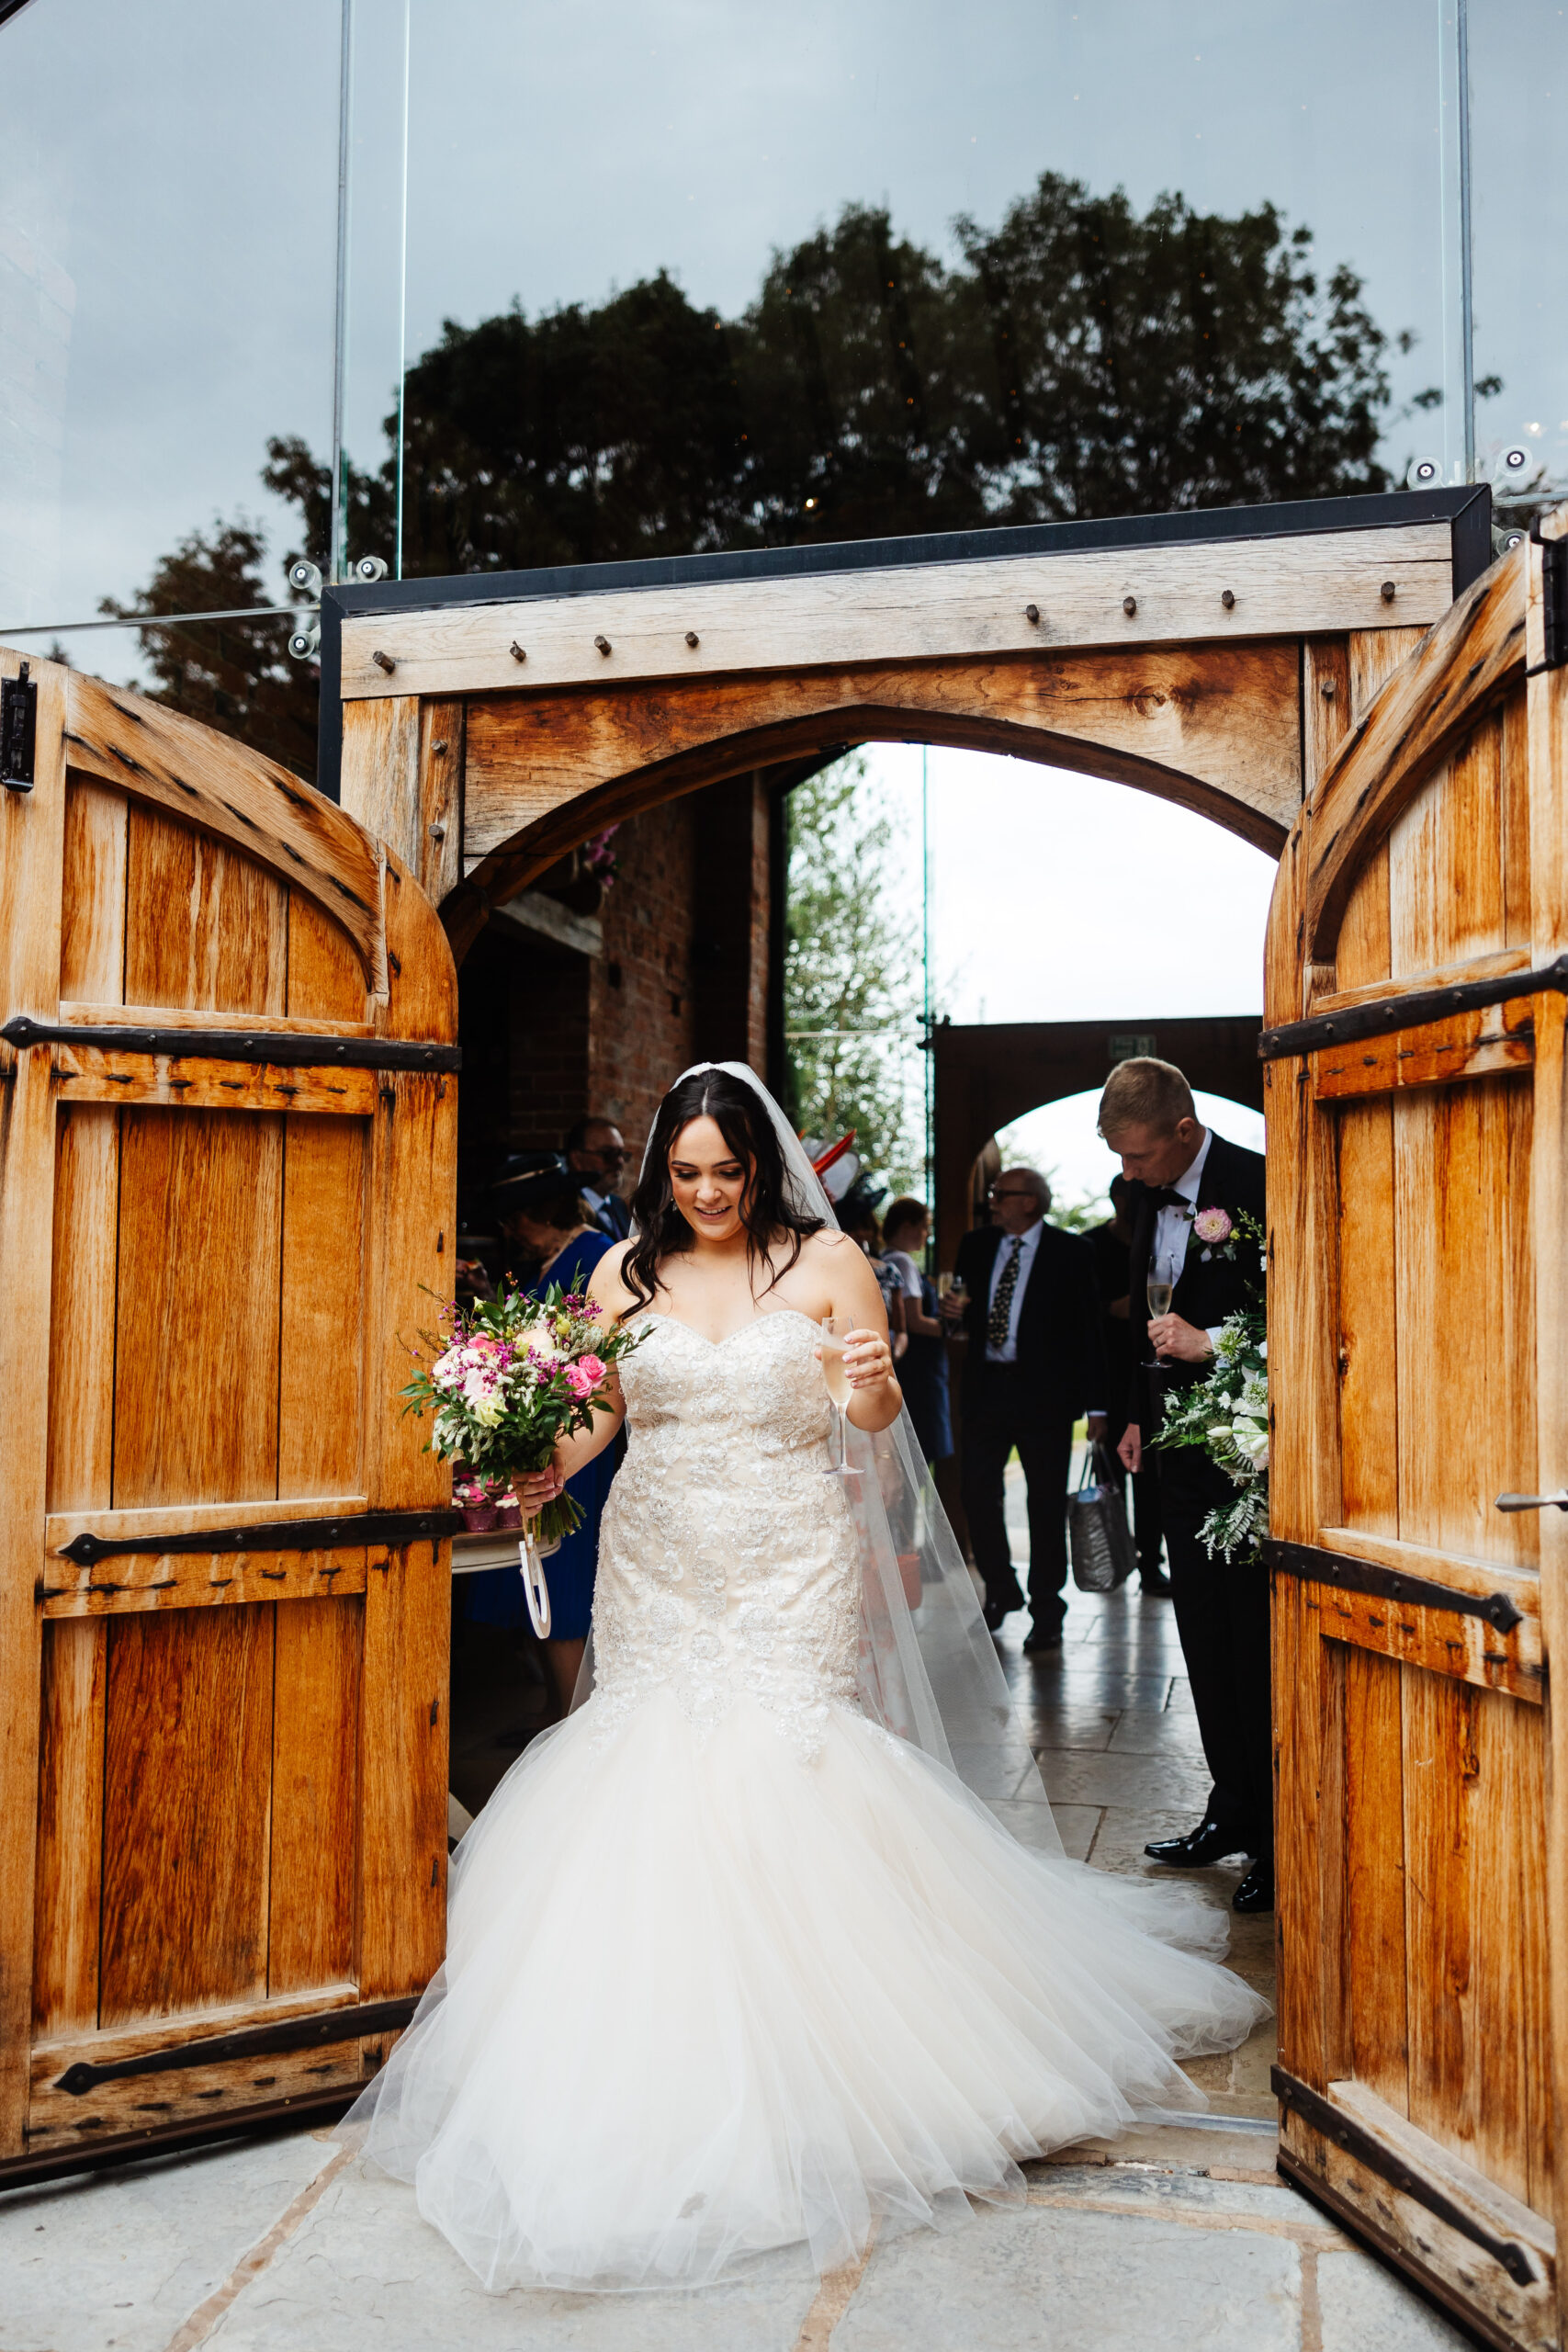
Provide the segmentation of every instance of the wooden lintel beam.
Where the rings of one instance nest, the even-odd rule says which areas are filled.
[[[939,660],[1205,642],[1231,645],[1264,638],[1428,624],[1448,608],[1453,589],[1451,526],[1439,522],[1258,540],[1088,551],[508,601],[344,617],[341,692],[345,701],[542,690],[570,684],[713,679],[716,675],[851,662]]]

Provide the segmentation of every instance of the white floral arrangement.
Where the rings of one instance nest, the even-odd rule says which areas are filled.
[[[1162,1449],[1201,1445],[1237,1488],[1235,1498],[1211,1510],[1199,1532],[1209,1555],[1258,1562],[1269,1522],[1269,1433],[1266,1319],[1260,1294],[1225,1319],[1219,1329],[1213,1362],[1201,1381],[1169,1393],[1156,1443]],[[1261,1268],[1263,1237],[1252,1219],[1232,1220],[1222,1208],[1199,1210],[1191,1223],[1205,1257],[1217,1253],[1235,1259],[1239,1250],[1257,1248]]]

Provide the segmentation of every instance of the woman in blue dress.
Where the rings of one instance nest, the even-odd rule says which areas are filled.
[[[505,1236],[520,1255],[539,1263],[526,1295],[540,1300],[553,1284],[565,1293],[585,1294],[592,1270],[615,1242],[589,1218],[576,1179],[560,1155],[542,1153],[496,1185],[492,1198]],[[616,1448],[600,1454],[568,1482],[567,1490],[583,1512],[582,1523],[545,1562],[550,1597],[551,1635],[544,1645],[554,1678],[562,1716],[570,1706],[588,1636],[598,1552],[600,1521],[616,1465]],[[473,1577],[468,1611],[470,1621],[509,1626],[521,1625],[526,1613],[520,1573],[506,1567]]]

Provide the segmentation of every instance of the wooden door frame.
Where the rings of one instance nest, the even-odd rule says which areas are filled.
[[[868,542],[327,588],[322,598],[321,786],[398,853],[436,901],[459,961],[491,911],[598,829],[724,778],[868,741],[909,741],[981,749],[1126,783],[1193,809],[1277,855],[1300,808],[1314,710],[1311,648],[1358,632],[1432,627],[1492,561],[1490,492],[1473,487]]]

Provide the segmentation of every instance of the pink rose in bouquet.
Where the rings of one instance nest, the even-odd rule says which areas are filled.
[[[542,1301],[513,1291],[496,1300],[476,1300],[468,1310],[443,1309],[449,1329],[439,1340],[423,1335],[434,1354],[428,1365],[415,1350],[419,1368],[401,1392],[405,1411],[434,1413],[430,1450],[466,1466],[491,1501],[516,1477],[547,1468],[560,1437],[591,1427],[596,1407],[608,1402],[606,1385],[618,1360],[640,1343],[644,1330],[606,1329],[596,1304],[553,1285]],[[581,1509],[564,1493],[539,1513],[538,1533],[545,1542],[571,1532],[582,1521]]]
[[[1198,1239],[1208,1247],[1219,1246],[1230,1239],[1233,1232],[1233,1223],[1228,1214],[1218,1205],[1198,1210],[1193,1221],[1193,1228]]]

